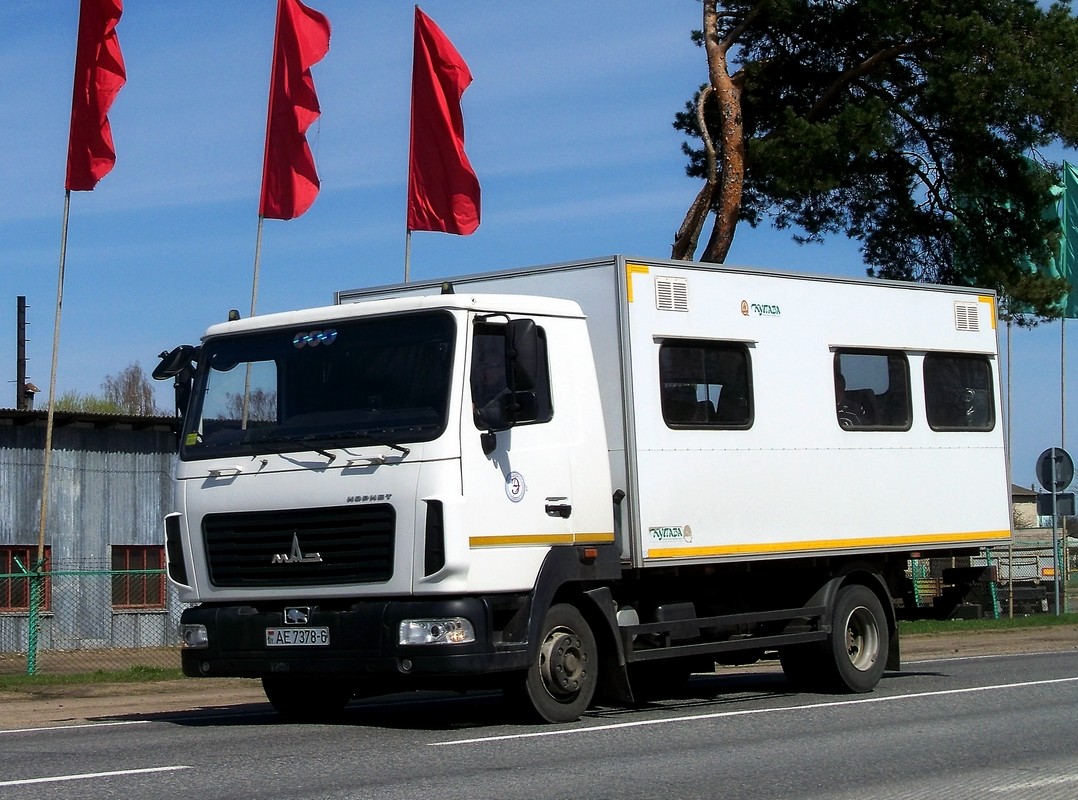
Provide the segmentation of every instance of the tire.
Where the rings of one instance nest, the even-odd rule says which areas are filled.
[[[886,666],[890,633],[882,604],[875,593],[864,585],[852,584],[839,589],[831,611],[831,632],[827,639],[818,643],[788,646],[779,649],[780,663],[787,681],[795,691],[862,693],[870,692],[878,683]]]
[[[567,604],[556,604],[549,609],[544,618],[536,658],[523,679],[520,692],[531,712],[541,720],[552,723],[572,722],[578,719],[592,702],[598,679],[598,655],[594,634],[585,619],[574,606]]]
[[[329,720],[337,717],[354,695],[351,686],[343,682],[318,676],[271,675],[262,677],[263,691],[276,712],[288,720],[308,722]]]
[[[870,692],[878,683],[885,669],[889,644],[889,628],[882,604],[876,594],[866,586],[853,584],[840,588],[832,612],[831,635],[827,641],[829,660],[827,671],[829,681],[835,690],[856,693]]]

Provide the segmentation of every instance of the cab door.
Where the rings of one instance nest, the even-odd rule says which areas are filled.
[[[570,452],[576,435],[572,408],[556,408],[552,402],[547,331],[541,322],[534,328],[534,364],[522,370],[514,370],[512,354],[514,347],[514,328],[501,317],[474,320],[469,351],[468,379],[465,395],[472,408],[461,415],[462,477],[463,493],[469,508],[469,545],[472,552],[497,548],[535,548],[538,558],[551,545],[572,544],[575,530]]]

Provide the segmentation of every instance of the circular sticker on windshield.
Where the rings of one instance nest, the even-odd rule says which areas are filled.
[[[522,475],[518,472],[513,471],[507,477],[505,487],[507,497],[514,503],[520,502],[524,498],[526,491],[526,485]]]

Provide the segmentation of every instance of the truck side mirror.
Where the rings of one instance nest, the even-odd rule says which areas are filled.
[[[177,412],[181,418],[185,415],[190,397],[194,374],[194,363],[199,358],[200,346],[181,345],[168,352],[160,353],[161,363],[152,371],[152,377],[156,380],[163,380],[174,377],[174,389]]]
[[[538,381],[539,359],[539,345],[537,329],[534,320],[527,318],[510,320],[507,326],[505,340],[506,375],[509,390],[514,393],[534,391]]]
[[[180,345],[172,350],[163,352],[158,356],[161,360],[152,373],[153,380],[163,380],[177,376],[191,365],[197,357],[198,348],[191,345]]]

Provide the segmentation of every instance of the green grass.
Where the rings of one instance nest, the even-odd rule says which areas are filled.
[[[162,668],[138,665],[122,670],[102,670],[80,673],[22,675],[0,675],[0,691],[23,691],[32,690],[38,687],[88,685],[122,683],[140,683],[179,679],[184,676],[179,668]]]
[[[987,631],[1026,628],[1064,626],[1078,624],[1078,612],[1058,616],[1051,614],[1039,614],[1014,618],[963,620],[947,620],[941,621],[931,620],[901,621],[899,629],[901,634],[920,634],[949,633],[965,631]]]

